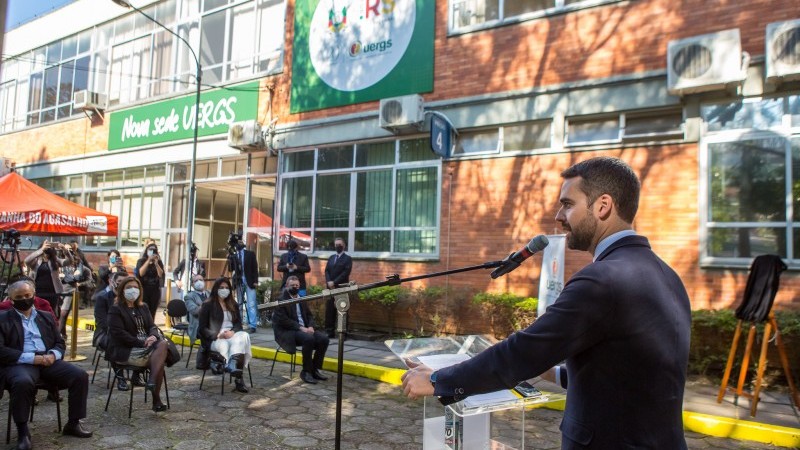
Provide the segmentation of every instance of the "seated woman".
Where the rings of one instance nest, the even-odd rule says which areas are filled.
[[[198,332],[203,346],[207,349],[221,354],[227,362],[225,370],[235,378],[236,391],[244,393],[248,392],[242,379],[243,369],[249,364],[252,354],[249,334],[242,331],[242,319],[235,301],[231,295],[231,284],[228,278],[219,278],[214,282],[210,294],[209,299],[204,302],[199,312],[199,327]]]
[[[108,314],[108,332],[109,338],[106,359],[116,363],[150,369],[150,377],[145,387],[152,392],[152,409],[156,412],[166,411],[167,407],[161,402],[160,391],[163,383],[165,362],[168,354],[168,348],[166,343],[163,339],[159,339],[159,331],[152,319],[149,308],[142,302],[142,288],[139,280],[133,277],[126,277],[118,281],[116,299]]]

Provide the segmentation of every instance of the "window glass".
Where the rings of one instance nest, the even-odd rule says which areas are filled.
[[[225,29],[226,9],[218,12],[204,16],[202,19],[201,41],[199,58],[205,75],[209,74],[206,70],[219,65],[224,61]],[[219,77],[208,80],[204,79],[203,81],[212,83],[222,81]]]
[[[492,21],[500,19],[499,0],[451,0],[452,18],[454,28],[460,28]]]
[[[317,177],[315,217],[315,227],[348,227],[350,214],[349,208],[350,202],[350,174],[337,174],[335,175],[320,175]]]
[[[283,153],[283,172],[294,172],[310,170],[314,170],[314,158],[315,152],[313,151],[308,151],[288,153]]]
[[[791,116],[791,123],[793,127],[800,127],[800,95],[796,95],[788,97],[788,112]]]
[[[765,254],[776,254],[786,258],[785,228],[759,228],[740,227],[736,228],[714,228],[709,231],[709,256],[718,257],[749,258]]]
[[[74,61],[70,61],[63,64],[60,68],[60,80],[58,90],[58,104],[68,103],[72,102],[73,84],[73,79],[75,70]]]
[[[353,167],[353,146],[340,146],[338,147],[323,148],[319,150],[318,159],[317,170],[321,170],[347,168]]]
[[[679,110],[644,115],[626,114],[624,133],[625,137],[650,137],[662,135],[677,135],[682,133],[682,114]]]
[[[361,167],[383,165],[390,165],[394,163],[395,157],[395,141],[367,144],[358,144],[356,147],[356,167]]]
[[[334,243],[336,238],[340,238],[347,239],[346,232],[340,231],[316,231],[314,239],[314,251],[328,251],[333,252],[335,251],[335,247]],[[344,251],[348,251],[347,245]]]
[[[505,10],[504,15],[506,18],[542,10],[555,7],[555,0],[504,0],[504,6]]]
[[[77,51],[77,45],[78,41],[77,39],[77,35],[73,35],[66,38],[62,40],[62,54],[61,59],[64,60],[69,59],[75,56]]]
[[[212,204],[212,190],[199,188],[196,192],[196,198],[195,217],[199,220],[211,220]]]
[[[783,107],[783,99],[777,98],[757,101],[737,102],[719,105],[706,105],[701,108],[701,115],[707,126],[709,132],[726,130],[751,128],[760,129],[767,129],[780,125]]]
[[[359,252],[387,252],[391,251],[391,231],[355,231],[354,251]]]
[[[436,168],[432,167],[404,169],[397,171],[395,225],[399,227],[437,227],[436,219],[438,181]]]
[[[58,40],[47,45],[47,54],[46,65],[58,64],[61,60],[61,42],[62,41]]]
[[[228,47],[229,56],[228,60],[230,61],[228,79],[234,79],[248,75],[253,73],[253,55],[257,53],[253,33],[256,28],[256,16],[253,2],[249,2],[232,9],[232,14],[231,37]]]
[[[259,64],[258,71],[263,72],[271,72],[281,67],[281,61],[280,50],[283,48],[285,36],[285,8],[282,0],[257,0],[259,21],[262,25],[259,27],[258,42],[258,58]]]
[[[59,66],[54,66],[45,70],[44,77],[44,98],[43,109],[57,105],[58,80],[59,72]]]
[[[550,121],[538,121],[534,122],[530,122],[519,125],[507,126],[503,128],[503,151],[516,151],[549,148],[551,144],[551,132]]]
[[[399,160],[401,163],[421,161],[428,161],[435,160],[439,157],[434,154],[430,148],[430,141],[426,137],[421,139],[401,140],[399,144]]]
[[[281,221],[281,225],[291,228],[309,228],[311,224],[313,197],[313,177],[302,177],[300,178],[284,178],[282,182],[282,187],[281,196],[282,200]]]
[[[357,173],[356,197],[356,209],[355,213],[356,223],[356,227],[391,227],[392,170],[380,170],[380,171]]]
[[[213,219],[217,221],[237,222],[237,213],[239,209],[237,201],[239,196],[231,193],[216,191],[214,197],[214,210],[213,208],[214,215]]]
[[[488,129],[490,130],[473,131],[469,131],[459,134],[453,155],[465,155],[479,153],[492,153],[498,151],[499,141],[499,133],[498,129]]]
[[[430,254],[435,253],[437,236],[435,230],[398,230],[395,234],[395,253],[415,253]]]
[[[73,86],[73,92],[88,89],[88,82],[90,58],[89,56],[85,56],[85,57],[77,59],[74,64],[75,64],[75,70]],[[72,96],[70,94],[70,102]]]
[[[611,141],[619,140],[619,121],[617,117],[612,118],[594,119],[573,119],[569,121],[568,126],[567,143],[571,144]]]
[[[710,220],[714,222],[764,222],[785,220],[785,141],[780,138],[709,144],[710,178]]]

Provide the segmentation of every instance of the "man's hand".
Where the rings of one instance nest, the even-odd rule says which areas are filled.
[[[328,281],[327,283],[327,287],[330,289],[334,289],[335,287],[335,283],[332,281]]]
[[[34,356],[33,365],[40,365],[46,367],[51,366],[55,362],[56,358],[54,354],[49,354],[45,355],[38,355]]]
[[[404,394],[411,399],[432,395],[434,394],[434,387],[429,380],[433,370],[421,363],[416,363],[407,360],[406,363],[410,368],[401,377]]]
[[[148,336],[145,341],[144,344],[145,347],[149,347],[157,341],[157,338],[154,336]]]
[[[300,331],[304,333],[313,334],[314,332],[313,328],[307,327],[302,327],[302,325],[299,329]]]

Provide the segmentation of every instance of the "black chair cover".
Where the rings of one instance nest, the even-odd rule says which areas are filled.
[[[736,310],[736,317],[741,320],[751,322],[762,322],[767,319],[779,287],[781,273],[788,268],[778,255],[762,255],[755,258],[750,268],[750,272],[742,302]]]

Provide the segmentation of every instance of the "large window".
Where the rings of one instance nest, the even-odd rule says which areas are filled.
[[[196,68],[195,61],[187,45],[139,13],[133,11],[121,17],[44,46],[3,60],[2,78],[0,82],[0,133],[34,125],[67,118],[82,112],[72,109],[74,91],[87,90],[106,95],[110,105],[122,105],[162,95],[194,89]],[[205,87],[282,71],[285,24],[285,0],[162,0],[143,9],[145,13],[188,41],[200,60],[203,69],[202,82]]]
[[[428,150],[428,139],[405,140],[330,147],[284,154],[282,160],[280,226],[296,233],[311,236],[312,252],[333,250],[333,242],[336,237],[342,237],[348,241],[348,251],[361,255],[434,256],[438,253],[438,235],[440,184],[440,161]]]
[[[620,0],[449,0],[450,18],[449,28],[451,33],[458,33],[493,27],[515,22],[533,19],[549,15],[562,13],[588,7],[615,2]]]
[[[703,261],[708,264],[731,264],[748,265],[753,257],[764,254],[776,254],[800,264],[800,131],[792,122],[792,112],[800,100],[799,96],[765,99],[751,99],[732,103],[702,106],[701,113],[707,130],[704,139],[704,167],[705,207],[703,211],[704,237]]]

